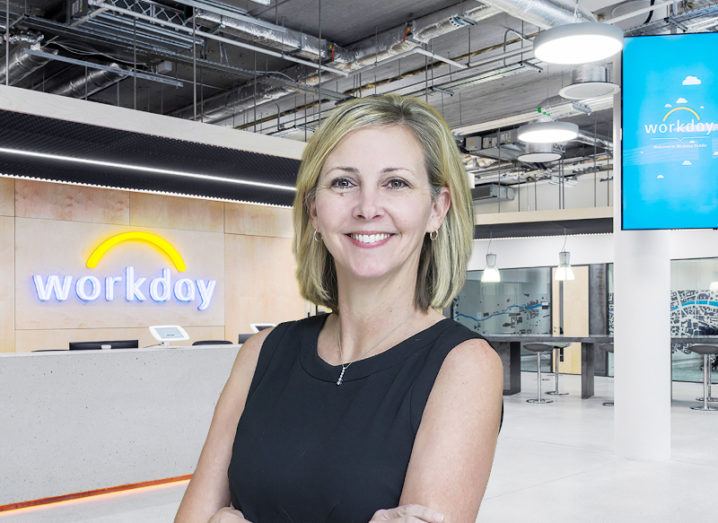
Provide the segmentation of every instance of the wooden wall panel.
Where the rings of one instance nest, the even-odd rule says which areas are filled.
[[[14,192],[15,180],[10,178],[0,178],[0,216],[14,216],[14,205],[15,197]]]
[[[245,204],[237,204],[225,203],[225,233],[272,237],[293,238],[292,209],[288,208],[273,207]]]
[[[589,335],[588,314],[588,266],[577,266],[573,268],[576,280],[564,282],[564,334],[574,336]],[[560,373],[581,374],[581,343],[573,343],[564,350],[564,361],[559,364]],[[554,335],[559,335],[559,283],[553,278],[553,284],[552,331]],[[552,272],[552,279],[555,272],[555,267]]]
[[[129,192],[125,191],[95,188],[55,183],[24,180],[15,180],[15,212],[18,217],[114,224],[129,224]]]
[[[179,273],[165,256],[155,248],[140,242],[126,242],[110,250],[95,269],[84,267],[87,258],[94,248],[107,238],[117,233],[141,229],[100,224],[16,218],[16,329],[29,329],[143,327],[160,324],[201,325],[224,326],[224,235],[220,233],[172,230],[155,228],[151,229],[175,246],[186,262],[187,272]],[[152,279],[160,276],[163,268],[169,268],[172,285],[181,278],[218,281],[210,305],[206,310],[198,310],[199,296],[190,303],[180,303],[173,299],[164,303],[153,303],[149,296],[148,288]],[[143,287],[146,300],[142,303],[126,301],[124,294],[124,280],[117,283],[114,301],[105,301],[104,294],[105,277],[124,276],[126,266],[134,266],[137,277],[147,277]],[[33,274],[42,275],[46,282],[49,274],[74,276],[73,285],[67,301],[59,302],[53,298],[45,302],[39,300],[33,281]],[[91,303],[78,300],[74,290],[74,281],[81,276],[96,276],[104,287],[100,297]]]
[[[214,201],[182,197],[174,197],[132,192],[129,194],[130,208],[130,224],[136,226],[155,227],[203,231],[222,232],[224,225],[224,203]]]
[[[15,306],[14,283],[14,254],[15,250],[14,239],[14,218],[0,215],[0,275],[0,329],[0,352],[14,352],[15,340]]]
[[[225,334],[228,339],[236,342],[238,333],[250,332],[249,324],[256,322],[278,323],[284,321],[299,319],[305,316],[306,301],[300,296],[295,276],[295,265],[291,252],[291,240],[283,238],[273,238],[254,236],[245,236],[225,234],[225,241],[225,300]]]
[[[69,341],[91,341],[137,339],[141,348],[158,343],[151,335],[148,328],[123,328],[109,329],[105,328],[91,329],[60,329],[54,330],[48,329],[16,330],[16,341],[14,351],[19,352],[29,352],[36,349],[67,349]],[[191,345],[194,340],[224,339],[224,328],[220,326],[190,326],[185,328],[191,340],[177,342],[175,345],[182,346]]]
[[[38,348],[65,348],[69,340],[138,338],[143,345],[154,343],[147,330],[148,325],[166,323],[183,325],[193,338],[225,339],[236,342],[238,333],[248,331],[250,322],[266,321],[275,323],[305,317],[309,306],[299,295],[291,246],[292,233],[292,209],[164,196],[33,181],[0,178],[0,215],[6,214],[8,219],[0,219],[0,247],[0,265],[4,277],[0,281],[0,351],[28,351]],[[169,260],[151,247],[140,243],[127,243],[111,251],[94,270],[85,267],[87,256],[103,240],[110,235],[130,230],[149,230],[165,237],[178,248],[188,265],[188,272],[181,274],[171,269],[172,282],[182,277],[218,280],[210,311],[197,311],[197,301],[191,305],[176,303],[128,303],[120,298],[125,285],[118,285],[115,300],[84,303],[72,292],[65,303],[39,301],[32,278],[33,274],[72,275],[74,282],[80,276],[95,275],[104,284],[104,277],[123,275],[125,266],[134,265],[138,276],[150,279],[160,276],[162,268],[172,268]]]

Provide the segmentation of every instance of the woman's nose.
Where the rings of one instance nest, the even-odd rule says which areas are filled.
[[[369,220],[381,215],[383,212],[379,191],[373,188],[362,188],[358,193],[358,200],[355,205],[353,211],[354,218]]]

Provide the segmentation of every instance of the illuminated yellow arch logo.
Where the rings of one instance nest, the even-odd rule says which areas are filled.
[[[697,120],[700,120],[700,117],[696,111],[688,107],[677,107],[668,111],[664,116],[662,120],[664,123],[668,117],[673,113],[677,111],[687,111],[693,114]]]
[[[106,253],[118,245],[130,241],[139,241],[151,245],[169,257],[178,272],[182,272],[186,271],[186,265],[181,255],[173,245],[159,235],[150,232],[134,231],[115,235],[105,240],[99,245],[94,250],[88,258],[86,262],[86,267],[95,269]]]

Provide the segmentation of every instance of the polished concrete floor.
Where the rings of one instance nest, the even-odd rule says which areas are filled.
[[[699,412],[687,408],[697,403],[691,400],[701,393],[700,384],[674,383],[674,401],[672,409],[673,457],[669,462],[637,462],[616,458],[612,452],[613,432],[612,408],[601,404],[612,396],[612,379],[596,378],[596,398],[580,400],[578,376],[561,376],[561,388],[571,393],[547,405],[529,405],[524,401],[535,393],[535,374],[524,373],[522,377],[522,394],[506,398],[505,422],[499,441],[493,471],[478,520],[482,522],[601,522],[652,522],[718,521],[717,487],[718,483],[718,412]],[[45,508],[36,508],[0,516],[0,523],[63,522],[133,523],[171,522],[186,484],[152,488],[140,493],[128,493]],[[545,389],[551,389],[553,381],[545,381]]]

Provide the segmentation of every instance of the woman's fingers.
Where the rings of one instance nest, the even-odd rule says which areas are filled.
[[[444,515],[437,511],[421,505],[415,504],[404,505],[390,509],[383,509],[376,512],[369,523],[388,521],[395,521],[417,523],[442,523],[444,520]]]

